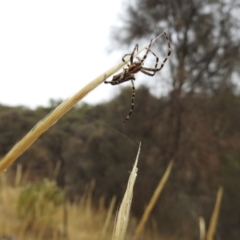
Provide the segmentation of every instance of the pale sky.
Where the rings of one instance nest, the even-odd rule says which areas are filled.
[[[114,51],[111,55],[106,51],[111,44],[110,30],[118,20],[119,13],[121,12],[122,4],[121,0],[100,0],[87,1],[73,0],[69,1],[53,0],[30,1],[22,0],[8,1],[0,1],[0,104],[4,104],[13,106],[22,105],[33,108],[37,106],[47,106],[50,98],[55,99],[65,99],[77,91],[91,80],[111,67],[120,61],[123,53],[122,51]],[[102,85],[89,94],[84,100],[90,103],[95,103],[104,100],[109,100],[117,89],[113,89],[112,85]]]

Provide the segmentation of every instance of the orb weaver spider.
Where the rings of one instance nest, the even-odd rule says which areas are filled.
[[[114,75],[111,81],[106,81],[106,79],[104,76],[104,83],[107,84],[115,85],[120,84],[127,81],[131,81],[132,85],[132,96],[131,107],[129,113],[126,118],[125,117],[124,123],[129,119],[131,114],[132,114],[134,107],[135,88],[134,84],[135,76],[136,73],[141,72],[149,76],[153,76],[164,67],[164,65],[170,56],[171,52],[171,47],[169,39],[166,33],[164,31],[163,33],[167,41],[168,45],[168,52],[164,60],[159,68],[158,67],[158,63],[159,59],[157,55],[150,49],[152,44],[153,39],[151,39],[151,40],[148,47],[146,48],[146,52],[142,59],[138,57],[135,58],[138,60],[134,61],[134,58],[135,54],[138,50],[138,44],[136,44],[131,54],[126,54],[122,57],[122,61],[126,63],[127,64],[127,68],[123,68],[122,72],[116,75]],[[155,56],[156,60],[156,62],[154,68],[146,67],[143,66],[149,52],[150,52]],[[128,56],[130,56],[130,63],[127,63],[125,59]]]

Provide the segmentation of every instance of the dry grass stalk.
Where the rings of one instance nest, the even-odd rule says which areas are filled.
[[[91,180],[90,185],[88,187],[86,194],[86,203],[85,201],[86,207],[86,211],[88,214],[86,215],[91,216],[92,206],[92,201],[93,197],[92,199],[94,189],[95,187],[95,180]]]
[[[22,177],[22,166],[23,165],[19,164],[18,163],[17,168],[15,180],[15,187],[21,186],[20,185]]]
[[[218,191],[216,201],[213,212],[211,218],[208,231],[207,234],[206,240],[213,240],[216,230],[217,223],[220,209],[222,197],[223,195],[223,188],[224,187],[220,186]]]
[[[122,240],[125,238],[126,232],[127,227],[129,219],[129,216],[131,205],[133,194],[133,189],[134,185],[137,175],[137,165],[140,152],[141,148],[141,144],[140,142],[136,159],[131,173],[129,179],[126,191],[120,207],[118,212],[115,224],[112,240]]]
[[[113,211],[115,206],[116,200],[116,196],[114,196],[111,201],[110,206],[108,210],[105,222],[103,227],[102,230],[100,239],[106,239],[106,233],[108,228],[110,224],[111,218],[113,214]]]
[[[137,238],[143,231],[151,213],[166,183],[170,175],[172,169],[173,163],[171,160],[163,176],[154,192],[150,201],[146,208],[142,217],[136,229],[133,240],[134,239],[138,239]]]
[[[205,221],[203,217],[199,217],[199,224],[200,236],[200,240],[205,240],[206,236],[206,228]]]
[[[82,99],[90,92],[100,85],[104,80],[104,76],[108,78],[122,68],[126,64],[120,61],[120,63],[111,68],[93,80],[80,90],[68,99],[63,102],[54,110],[43,119],[38,122],[32,130],[28,133],[1,159],[0,164],[0,173],[6,169],[22,154],[45,132],[70,110],[74,105]],[[136,55],[137,55],[147,47],[147,45],[141,49]],[[153,42],[159,38],[162,34],[161,33],[158,37],[153,40]],[[127,63],[130,59],[126,59]]]

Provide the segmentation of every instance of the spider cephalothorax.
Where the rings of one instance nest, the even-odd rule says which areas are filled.
[[[114,75],[111,81],[106,81],[105,79],[104,83],[108,83],[112,85],[116,85],[127,81],[131,81],[132,85],[132,103],[131,108],[129,113],[124,121],[125,122],[129,119],[131,114],[133,111],[134,107],[134,103],[135,89],[133,80],[135,80],[135,74],[139,72],[141,72],[149,76],[153,76],[164,67],[165,62],[167,61],[171,53],[171,48],[169,39],[166,33],[164,31],[163,35],[164,34],[167,40],[168,46],[168,53],[165,58],[160,67],[158,69],[158,63],[159,59],[155,53],[151,51],[152,39],[149,44],[150,45],[146,48],[146,52],[142,59],[138,57],[135,58],[136,60],[134,61],[135,54],[138,50],[138,44],[136,44],[131,54],[125,54],[121,60],[127,64],[127,68],[123,68],[122,72],[116,75]],[[145,67],[143,66],[144,62],[147,57],[149,52],[150,52],[155,56],[156,60],[155,67],[153,68]],[[131,63],[127,63],[125,59],[127,56],[131,56],[129,62]]]

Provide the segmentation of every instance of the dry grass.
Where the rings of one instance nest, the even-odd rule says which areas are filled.
[[[17,211],[17,202],[22,189],[21,187],[14,188],[3,184],[0,190],[0,238],[3,236],[10,236],[15,237],[18,239],[30,240],[63,239],[97,240],[102,235],[104,239],[111,239],[114,219],[113,215],[106,209],[102,208],[96,209],[92,206],[87,197],[83,196],[80,202],[77,203],[67,204],[68,214],[68,234],[67,238],[63,238],[63,206],[56,207],[56,211],[52,217],[51,227],[38,223],[36,227],[26,228],[29,223],[26,219],[19,218]],[[42,216],[35,216],[38,218],[42,219]],[[105,226],[105,230],[103,234],[103,226]]]
[[[130,211],[133,192],[133,188],[137,174],[137,163],[140,152],[140,146],[139,149],[136,160],[129,178],[129,181],[126,192],[119,210],[115,225],[115,229],[114,234],[112,234],[114,227],[114,210],[116,199],[114,196],[108,209],[103,208],[103,202],[100,198],[99,207],[97,209],[92,206],[92,194],[94,187],[94,182],[91,183],[82,197],[77,203],[67,203],[68,221],[68,236],[64,238],[63,235],[63,205],[57,207],[54,216],[50,216],[51,224],[49,224],[49,218],[47,211],[36,211],[37,214],[36,219],[31,220],[31,225],[29,228],[29,220],[26,213],[32,210],[28,204],[29,203],[22,202],[20,203],[25,204],[26,214],[26,218],[20,218],[17,209],[19,198],[26,188],[19,186],[12,187],[8,185],[4,174],[1,175],[0,194],[0,236],[11,236],[16,237],[19,239],[30,240],[35,239],[39,240],[54,239],[79,239],[84,240],[115,239],[125,239],[126,231],[128,225],[133,226],[130,220]],[[16,175],[16,179],[19,179],[19,171]],[[47,219],[46,224],[41,220]],[[45,218],[40,214],[44,212]],[[40,192],[40,196],[44,193]],[[35,195],[36,190],[33,190]]]
[[[7,182],[5,178],[5,174],[1,174],[0,189],[0,236],[14,236],[20,239],[30,240],[35,239],[40,240],[45,239],[65,239],[98,240],[111,239],[115,240],[120,239],[122,240],[126,238],[127,227],[131,229],[127,237],[131,236],[136,224],[130,219],[130,210],[132,201],[134,184],[137,176],[137,164],[140,152],[140,145],[139,148],[134,166],[130,175],[128,185],[117,215],[114,228],[115,205],[116,199],[114,196],[109,206],[107,209],[103,207],[103,202],[100,198],[99,207],[97,209],[92,206],[92,194],[94,187],[94,181],[89,185],[85,193],[77,203],[67,203],[68,220],[68,224],[67,228],[68,236],[66,237],[63,236],[64,229],[63,222],[63,205],[57,206],[55,211],[49,211],[49,215],[54,212],[54,215],[48,216],[48,211],[43,211],[43,206],[42,207],[42,211],[37,210],[35,218],[31,219],[31,223],[29,226],[28,212],[30,212],[31,208],[26,201],[21,202],[26,209],[25,218],[20,217],[17,208],[21,194],[25,191],[26,187],[20,186],[17,183],[15,187],[8,186]],[[157,235],[147,230],[147,232],[143,232],[143,235],[150,239],[157,239]],[[22,180],[19,179],[20,169],[16,174],[16,182]],[[39,202],[41,197],[45,193],[39,192]],[[36,191],[32,186],[33,192],[35,195]],[[49,181],[45,181],[49,188]],[[42,216],[43,212],[45,216]]]
[[[158,200],[161,193],[164,188],[171,173],[172,168],[173,164],[173,160],[172,162],[171,160],[164,174],[154,192],[151,199],[145,210],[143,215],[136,229],[133,240],[137,239],[144,230],[146,224],[149,219],[151,213]]]
[[[213,211],[210,221],[209,227],[206,238],[208,240],[213,240],[215,235],[218,220],[221,204],[221,203],[223,195],[223,188],[224,187],[220,186],[218,191],[215,205]]]
[[[128,187],[118,214],[118,219],[115,225],[115,230],[114,235],[112,234],[114,227],[115,206],[116,198],[113,198],[108,208],[104,208],[103,198],[99,199],[99,208],[94,208],[92,204],[92,194],[94,186],[94,181],[90,184],[85,193],[79,201],[74,203],[67,203],[68,221],[67,230],[68,236],[64,238],[63,213],[63,205],[58,206],[53,216],[51,216],[51,224],[49,224],[49,217],[46,213],[45,219],[41,214],[41,212],[37,211],[39,215],[35,224],[28,228],[29,222],[27,218],[20,218],[17,209],[17,201],[24,188],[23,186],[12,187],[8,185],[4,174],[0,175],[0,237],[7,236],[17,237],[17,239],[32,240],[56,240],[64,239],[75,240],[79,239],[84,240],[89,240],[122,239],[133,239],[134,231],[137,225],[137,221],[131,218],[129,214],[133,190],[133,185],[136,178],[137,169],[135,164],[129,179]],[[221,201],[223,194],[223,190],[220,186],[217,196],[215,205],[207,234],[205,232],[205,222],[203,218],[200,218],[200,240],[210,240],[214,238],[218,218],[219,214]],[[142,239],[155,240],[160,239],[171,240],[178,239],[173,236],[171,238],[167,237],[161,238],[161,235],[158,231],[157,225],[153,220],[151,223],[152,227],[151,230],[147,228],[141,230],[141,234],[138,236],[135,235],[135,239]],[[170,174],[172,163],[170,163],[161,181],[166,183],[166,178]],[[37,220],[46,219],[46,223]],[[159,188],[159,185],[155,191],[154,197]],[[128,226],[128,230],[126,238],[126,230]],[[25,207],[28,211],[28,206]],[[148,216],[150,214],[148,210]]]
[[[136,180],[137,174],[137,165],[140,153],[141,145],[141,143],[140,142],[139,148],[135,162],[133,166],[133,168],[130,175],[126,191],[118,212],[116,220],[116,222],[113,234],[112,240],[124,240],[125,238],[126,233],[129,220],[130,216],[130,210],[132,202],[133,194],[133,188]]]

